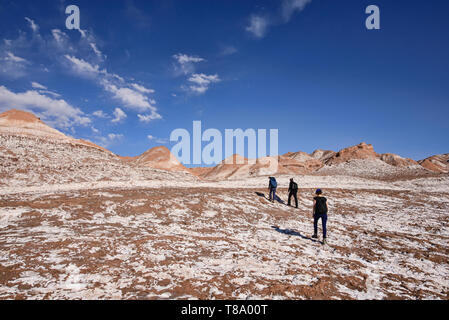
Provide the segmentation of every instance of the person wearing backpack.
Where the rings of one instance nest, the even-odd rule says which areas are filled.
[[[318,228],[318,220],[321,219],[322,221],[323,240],[323,244],[327,243],[326,239],[327,233],[326,225],[327,221],[327,215],[328,211],[327,200],[324,196],[322,196],[323,193],[321,189],[317,189],[315,193],[316,195],[314,198],[313,207],[314,229],[314,233],[312,237],[313,238],[318,238],[317,234]]]
[[[298,197],[297,199],[298,186],[296,182],[295,183],[293,178],[291,178],[290,181],[288,192],[289,192],[288,201],[288,206],[291,206],[291,198],[294,197],[295,203],[296,208],[298,208]]]
[[[277,182],[275,178],[273,177],[269,177],[269,187],[268,185],[269,193],[269,200],[272,202],[274,202],[276,198],[276,194]]]

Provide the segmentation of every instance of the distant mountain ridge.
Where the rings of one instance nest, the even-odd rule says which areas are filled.
[[[40,146],[36,146],[34,140],[41,139],[49,150],[56,149],[65,154],[64,165],[69,167],[72,173],[93,159],[97,159],[97,165],[102,164],[106,167],[113,163],[123,167],[125,172],[132,170],[144,170],[148,168],[195,176],[205,180],[243,179],[251,177],[274,175],[303,175],[307,174],[330,175],[356,175],[378,177],[391,175],[416,176],[424,176],[431,173],[440,174],[449,172],[448,168],[449,154],[435,155],[419,161],[415,161],[392,153],[377,154],[371,144],[362,143],[338,151],[324,150],[318,149],[310,154],[301,151],[288,153],[274,157],[264,157],[257,159],[247,159],[239,155],[234,155],[213,167],[186,168],[165,146],[159,146],[148,150],[139,156],[135,157],[121,157],[104,148],[89,141],[72,138],[47,125],[31,113],[13,109],[0,114],[0,158],[3,164],[9,164],[14,169],[14,160],[11,164],[11,154],[15,155],[13,159],[33,163],[30,159],[41,158],[34,165],[46,166],[51,157]],[[114,171],[111,177],[104,173],[103,179],[118,179],[121,173]],[[72,149],[83,150],[85,159],[80,161],[79,154],[72,154]],[[10,149],[15,143],[20,151]],[[19,171],[24,173],[28,171],[20,167]],[[88,151],[93,149],[97,151]]]

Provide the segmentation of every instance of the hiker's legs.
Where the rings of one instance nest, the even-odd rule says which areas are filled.
[[[327,223],[327,214],[324,214],[321,216],[322,220],[323,236],[324,239],[326,239],[327,233],[326,225]]]
[[[293,196],[294,196],[295,203],[295,207],[298,208],[298,203],[297,192],[294,192]]]
[[[275,189],[274,188],[270,188],[269,196],[269,200],[274,200],[274,194],[275,190],[274,192]]]
[[[314,235],[317,235],[318,229],[318,223],[319,217],[316,213],[314,216]]]
[[[273,196],[272,201],[274,202],[276,199],[276,188],[273,188]]]
[[[291,197],[293,196],[293,192],[291,191],[289,192],[288,201],[288,206],[292,205],[291,204]]]

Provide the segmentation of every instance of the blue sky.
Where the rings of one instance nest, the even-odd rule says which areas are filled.
[[[373,144],[377,153],[391,152],[418,160],[434,154],[448,153],[449,121],[449,80],[449,1],[280,0],[276,1],[169,1],[99,1],[0,1],[0,111],[15,108],[33,111],[50,124],[72,136],[93,141],[120,155],[134,156],[162,143],[170,148],[169,135],[176,128],[192,129],[192,120],[201,120],[204,128],[279,129],[279,154],[298,150],[310,152],[318,148],[337,150],[363,141]],[[81,30],[67,30],[65,8],[73,3],[80,8]],[[380,8],[381,30],[367,30],[365,8],[373,3]]]

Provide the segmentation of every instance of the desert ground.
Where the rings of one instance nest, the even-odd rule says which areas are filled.
[[[244,181],[200,182],[136,182],[132,184],[109,182],[22,187],[3,187],[0,191],[0,299],[445,299],[449,299],[449,176],[396,181],[330,176],[304,176],[297,179],[300,186],[299,209],[268,201],[265,178],[248,179]],[[311,212],[314,187],[322,187],[329,202],[328,246],[310,237],[313,232]],[[287,200],[287,190],[282,188],[277,191],[282,200]],[[288,177],[280,177],[280,186],[287,186]]]

